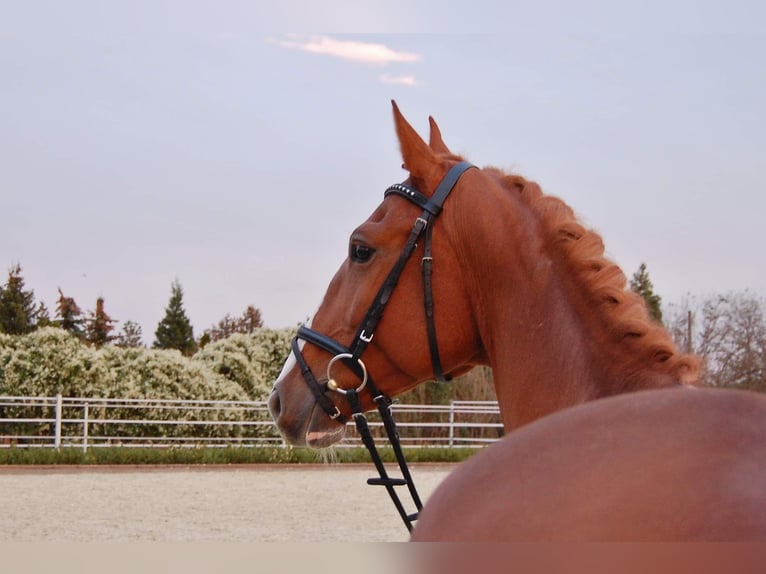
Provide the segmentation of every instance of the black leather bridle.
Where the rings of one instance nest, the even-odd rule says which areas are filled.
[[[350,344],[346,346],[332,338],[304,325],[300,327],[292,343],[292,350],[303,376],[317,403],[331,419],[344,423],[348,420],[327,395],[328,391],[339,393],[349,402],[353,418],[362,440],[369,451],[380,477],[368,479],[368,484],[385,486],[406,526],[410,530],[422,506],[402,451],[396,426],[391,413],[391,399],[379,391],[361,359],[362,355],[372,340],[385,308],[407,263],[410,259],[421,237],[424,241],[424,251],[421,263],[422,271],[426,325],[434,377],[437,381],[445,381],[436,335],[432,289],[433,260],[431,247],[433,222],[440,215],[444,203],[463,173],[474,166],[467,162],[461,162],[450,168],[430,198],[409,185],[395,184],[386,189],[384,196],[399,195],[420,207],[423,211],[416,219],[401,253],[376,295]],[[376,404],[402,474],[402,479],[389,477],[378,453],[359,399],[359,392],[366,387]],[[334,356],[327,365],[327,382],[319,383],[302,355],[300,340],[313,344]],[[341,389],[331,375],[333,364],[340,360],[362,381],[355,389]],[[393,486],[407,485],[418,512],[407,514]]]

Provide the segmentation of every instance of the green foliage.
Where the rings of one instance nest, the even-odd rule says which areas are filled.
[[[264,380],[268,381],[269,390],[280,374],[283,366],[291,351],[291,342],[297,332],[297,328],[273,329],[262,328],[253,333],[253,337],[261,350],[261,352],[257,358],[259,365],[259,370]]]
[[[140,325],[132,321],[129,320],[124,322],[121,331],[114,340],[116,346],[126,348],[136,348],[143,347],[142,336],[142,329]]]
[[[35,313],[36,321],[36,328],[41,328],[54,325],[54,323],[51,319],[48,309],[44,302],[40,301],[37,308]]]
[[[59,287],[59,298],[57,304],[56,320],[55,324],[79,338],[83,338],[83,322],[81,310],[73,298],[65,296]]]
[[[203,347],[212,341],[216,341],[227,338],[236,333],[249,334],[254,332],[263,326],[262,316],[260,310],[253,305],[249,305],[240,317],[233,317],[228,313],[220,320],[218,324],[205,331],[199,341],[199,346]]]
[[[653,292],[654,287],[649,277],[646,264],[641,262],[640,268],[634,274],[630,282],[630,289],[642,296],[646,302],[650,316],[660,323],[662,322],[661,297]]]
[[[25,288],[21,265],[17,264],[9,269],[8,278],[4,286],[0,287],[0,332],[17,335],[27,333],[33,330],[35,323],[34,292]]]
[[[343,463],[370,463],[369,453],[362,447],[355,447],[320,451],[304,448],[258,447],[190,448],[164,448],[160,449],[119,447],[106,447],[83,451],[79,448],[62,448],[58,450],[51,448],[0,448],[0,465],[49,465],[76,464],[80,465],[201,464],[263,464],[286,463],[292,464]],[[405,447],[405,456],[409,462],[445,462],[449,463],[460,462],[478,452],[480,448],[427,448]],[[396,462],[392,448],[384,447],[379,450],[383,461],[389,463]]]
[[[95,310],[91,312],[85,321],[85,340],[98,348],[106,344],[116,338],[111,334],[114,329],[115,321],[104,311],[104,301],[103,297],[98,297]]]
[[[84,344],[76,337],[63,329],[47,327],[23,336],[0,335],[0,395],[19,396],[53,396],[57,394],[78,397],[213,400],[261,400],[267,396],[287,351],[294,329],[275,330],[261,329],[250,335],[237,334],[228,339],[212,344],[192,358],[185,357],[178,351],[107,345],[97,349]],[[273,357],[279,357],[279,363],[273,364]]]
[[[194,355],[193,361],[206,365],[208,369],[225,377],[240,386],[252,400],[265,400],[268,396],[284,361],[290,350],[290,343],[295,333],[295,329],[286,329],[278,330],[261,328],[250,334],[235,333],[227,338],[211,343]]]
[[[225,378],[211,371],[201,364],[185,357],[175,350],[162,350],[105,346],[97,352],[99,363],[108,374],[104,379],[104,385],[98,394],[69,396],[95,396],[107,398],[173,399],[188,400],[248,400],[247,395],[237,386]]]
[[[194,358],[185,357],[178,351],[106,345],[98,349],[85,344],[71,333],[59,328],[47,327],[23,336],[0,335],[0,396],[56,396],[134,399],[211,400],[232,401],[263,400],[268,396],[282,360],[287,353],[294,330],[261,329],[249,335],[238,334],[213,344]],[[279,436],[274,426],[260,425],[246,427],[223,424],[199,425],[194,426],[151,424],[133,425],[127,422],[114,425],[92,424],[89,432],[92,437],[116,435],[125,436]],[[144,418],[159,421],[177,419],[178,412],[155,407],[141,410],[124,407],[110,408],[94,405],[89,413],[92,419],[104,418],[126,420]],[[189,419],[215,422],[244,420],[248,413],[235,409],[186,410],[183,415]],[[4,416],[32,418],[51,418],[50,408],[15,406],[2,408]],[[23,431],[15,426],[14,434],[50,434],[49,426],[31,425]],[[272,364],[275,356],[279,356],[280,364]]]
[[[102,381],[108,376],[98,362],[95,351],[81,344],[77,338],[65,330],[53,327],[46,327],[20,337],[6,336],[0,339],[0,395],[23,396],[52,396],[58,393],[67,396],[91,396],[101,391],[105,383],[98,384],[97,381]]]
[[[175,280],[171,287],[171,297],[165,311],[165,316],[160,322],[155,332],[155,341],[152,347],[160,349],[175,349],[181,351],[184,355],[189,356],[195,352],[196,348],[193,332],[193,328],[186,314],[183,304],[183,291],[179,281]]]

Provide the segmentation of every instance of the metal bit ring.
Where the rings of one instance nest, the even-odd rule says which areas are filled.
[[[328,378],[327,386],[329,390],[337,392],[344,395],[348,393],[348,390],[339,387],[336,381],[331,377],[331,369],[334,363],[340,359],[349,359],[354,357],[351,353],[342,353],[333,357],[328,364],[327,369],[327,380]],[[364,388],[368,379],[367,369],[361,359],[356,359],[361,368],[363,373],[362,382],[355,390],[358,392]]]

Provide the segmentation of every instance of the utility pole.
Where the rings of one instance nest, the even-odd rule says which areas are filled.
[[[692,331],[693,327],[692,326],[692,311],[688,309],[687,316],[687,339],[686,350],[689,354],[693,352]]]

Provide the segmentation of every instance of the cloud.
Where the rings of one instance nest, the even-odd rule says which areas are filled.
[[[381,82],[388,84],[395,84],[409,86],[414,86],[418,84],[418,83],[415,77],[410,75],[398,76],[394,76],[386,74],[382,74],[379,78]]]
[[[367,64],[376,65],[386,65],[390,63],[407,63],[416,62],[421,59],[420,55],[414,53],[395,50],[383,44],[364,42],[339,40],[328,36],[316,36],[305,39],[295,36],[291,36],[279,42],[281,46],[294,49],[299,49],[311,53],[322,54]]]

